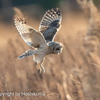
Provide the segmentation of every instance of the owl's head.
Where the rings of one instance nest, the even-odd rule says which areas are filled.
[[[57,54],[61,53],[63,49],[63,44],[62,44],[58,42],[51,42],[49,43],[50,51],[51,49],[52,53]]]

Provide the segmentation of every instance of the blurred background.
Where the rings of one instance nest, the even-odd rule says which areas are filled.
[[[100,7],[100,0],[93,0],[95,1],[89,0],[0,0],[0,93],[11,92],[26,92],[45,93],[45,96],[40,95],[38,96],[18,96],[20,97],[14,96],[0,96],[0,100],[57,100],[100,100],[100,44],[100,15],[99,11]],[[13,7],[16,7],[20,9],[24,15],[27,21],[31,26],[37,30],[39,29],[39,25],[42,18],[45,12],[49,9],[57,7],[61,9],[62,15],[62,26],[55,39],[55,40],[64,44],[64,48],[62,53],[58,55],[51,55],[47,56],[43,64],[47,72],[43,74],[38,74],[36,67],[36,65],[32,59],[32,57],[28,57],[21,60],[20,61],[17,57],[27,50],[31,48],[23,41],[15,27],[14,22],[14,12]]]

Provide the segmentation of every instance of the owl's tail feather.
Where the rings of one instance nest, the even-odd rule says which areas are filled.
[[[18,59],[22,59],[26,57],[28,57],[34,55],[34,50],[28,50],[24,53],[22,54],[24,55],[19,56]]]

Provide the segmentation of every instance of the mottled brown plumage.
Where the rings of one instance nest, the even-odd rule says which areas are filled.
[[[39,74],[40,72],[44,73],[45,71],[44,66],[43,68],[42,63],[43,61],[45,56],[49,54],[57,54],[61,53],[62,49],[63,49],[63,45],[61,43],[57,42],[55,42],[53,41],[55,36],[57,32],[60,28],[61,20],[61,14],[59,9],[57,7],[56,9],[52,8],[51,10],[48,10],[42,19],[41,24],[40,22],[39,32],[34,29],[29,25],[28,24],[20,11],[21,15],[21,17],[20,14],[17,14],[18,13],[18,9],[16,8],[15,10],[16,14],[20,16],[16,16],[15,17],[15,25],[18,31],[25,42],[30,46],[36,49],[34,50],[28,50],[20,56],[17,58],[21,59],[25,57],[32,56],[33,54],[33,60],[37,63],[37,67]]]

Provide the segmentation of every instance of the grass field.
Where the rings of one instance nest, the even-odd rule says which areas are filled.
[[[89,7],[89,11],[88,15],[85,11],[82,10],[78,12],[77,11],[65,10],[61,6],[62,16],[62,26],[55,39],[55,40],[64,44],[64,48],[62,53],[58,55],[50,55],[46,56],[46,58],[43,64],[46,70],[46,74],[38,74],[36,67],[35,68],[36,64],[33,62],[32,57],[28,57],[21,60],[20,61],[17,57],[30,48],[22,39],[18,33],[14,25],[13,18],[7,23],[6,22],[2,20],[2,16],[0,16],[1,20],[0,21],[0,92],[3,93],[7,93],[14,92],[19,93],[19,96],[15,95],[16,94],[9,96],[0,96],[0,100],[100,100],[100,66],[100,55],[99,51],[100,45],[100,40],[99,36],[100,32],[100,26],[99,28],[100,22],[99,13],[96,7],[92,4]],[[39,16],[38,14],[28,10],[32,9],[32,4],[31,6],[23,7],[18,7],[22,10],[26,17],[29,24],[37,30],[38,30],[39,24],[41,19],[39,18],[43,16],[44,11]],[[23,92],[30,93],[30,92],[39,93],[45,93],[45,96],[41,95],[37,96],[27,96],[28,94],[24,95],[20,94]],[[39,9],[37,6],[34,10]],[[12,16],[13,14],[13,10],[12,10],[11,14]],[[27,12],[26,10],[27,7]]]

